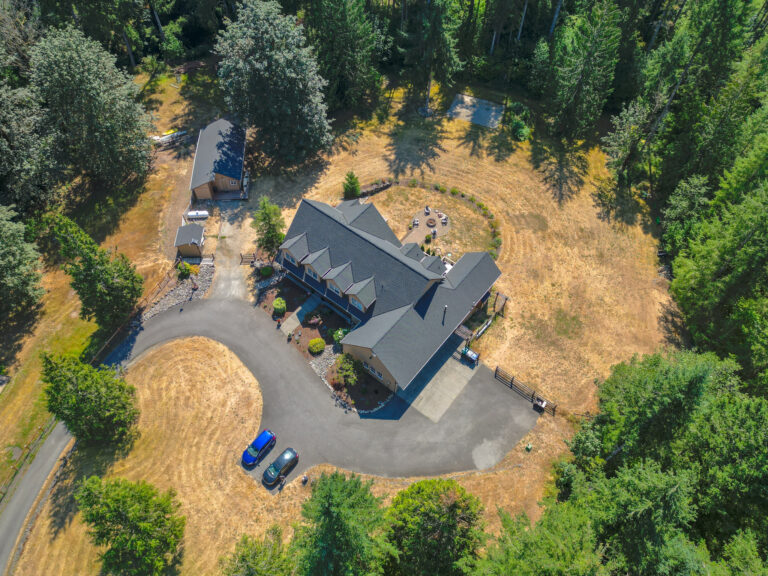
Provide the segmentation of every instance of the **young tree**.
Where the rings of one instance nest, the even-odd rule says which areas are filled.
[[[309,5],[306,21],[309,40],[316,48],[320,75],[328,81],[325,92],[329,108],[352,107],[360,104],[366,97],[375,93],[379,86],[380,76],[375,66],[384,47],[385,39],[381,31],[374,27],[365,10],[364,0],[317,0]]]
[[[450,576],[464,574],[464,568],[476,559],[483,537],[481,519],[482,506],[477,498],[467,493],[455,480],[439,479],[418,481],[396,495],[387,513],[390,524],[387,538],[399,553],[388,560],[387,573],[393,575]]]
[[[103,366],[97,369],[73,357],[44,354],[42,358],[43,364],[42,378],[46,385],[44,390],[48,409],[52,414],[64,422],[70,432],[81,442],[88,444],[119,442],[127,437],[136,421],[139,413],[136,405],[135,388],[116,375],[114,368]]]
[[[246,0],[238,9],[238,19],[230,23],[219,35],[215,50],[221,58],[218,71],[219,79],[228,107],[248,125],[258,129],[263,150],[268,154],[290,162],[302,160],[328,147],[332,141],[323,95],[326,83],[319,74],[317,62],[306,42],[301,28],[294,17],[283,15],[276,1]]]
[[[285,236],[284,231],[285,227],[285,223],[280,209],[277,205],[270,203],[268,197],[262,196],[259,201],[259,207],[254,213],[254,220],[252,225],[258,232],[258,238],[257,243],[258,247],[264,251],[273,259],[283,241]]]
[[[135,483],[120,478],[106,480],[93,476],[86,480],[76,492],[75,497],[84,521],[89,527],[89,534],[95,545],[107,547],[102,556],[102,572],[138,576],[142,575],[160,576],[179,559],[186,520],[184,516],[178,514],[180,507],[173,490],[161,494],[151,485],[143,481]]]
[[[343,184],[343,196],[345,200],[359,198],[361,189],[359,180],[352,170],[346,174],[345,180]]]
[[[383,538],[384,524],[384,514],[380,506],[380,500],[372,495],[370,490],[371,482],[364,483],[355,475],[348,477],[338,471],[328,475],[323,474],[313,487],[312,496],[302,505],[302,515],[306,523],[299,531],[296,539],[299,568],[299,573],[308,576],[350,576],[375,573],[387,548]]]
[[[706,215],[710,205],[711,193],[705,177],[696,175],[680,182],[668,200],[666,207],[663,211],[664,215],[664,241],[667,248],[672,254],[676,254],[687,247],[687,242],[691,237],[694,229]]]
[[[557,128],[561,131],[576,136],[582,135],[593,127],[611,91],[616,64],[618,60],[617,52],[621,33],[620,27],[621,13],[615,6],[612,0],[601,0],[594,4],[588,13],[571,15],[556,37],[554,50],[553,111]]]
[[[421,12],[416,19],[417,24],[415,29],[409,31],[405,53],[405,64],[409,67],[412,85],[418,90],[425,89],[425,107],[429,111],[430,91],[433,78],[442,84],[449,85],[454,75],[462,69],[456,48],[455,32],[457,23],[454,5],[448,0],[432,0],[421,5]]]
[[[5,318],[17,312],[27,310],[33,307],[38,303],[44,292],[40,284],[41,277],[40,268],[40,256],[35,245],[25,241],[25,227],[23,223],[13,221],[17,214],[9,207],[0,205],[0,295],[0,316]]]
[[[45,107],[43,117],[44,126],[55,136],[48,152],[58,158],[63,166],[71,167],[75,174],[83,173],[102,182],[116,183],[132,175],[144,176],[149,166],[151,149],[147,134],[150,128],[149,117],[137,100],[138,88],[129,77],[115,66],[115,59],[96,42],[86,37],[77,29],[71,26],[61,29],[50,29],[45,37],[32,50],[31,64],[33,88]]]
[[[134,309],[142,293],[143,287],[143,278],[137,272],[126,256],[120,253],[113,255],[102,249],[73,221],[62,215],[58,215],[54,220],[53,231],[59,244],[65,270],[72,278],[71,285],[80,298],[82,304],[80,314],[83,319],[95,319],[100,328],[107,329],[115,328],[127,318]]]
[[[282,540],[282,531],[278,526],[272,526],[261,541],[255,539],[248,536],[243,536],[236,546],[235,551],[230,555],[220,561],[223,576],[293,576],[295,572],[295,563],[294,556],[289,554]]]

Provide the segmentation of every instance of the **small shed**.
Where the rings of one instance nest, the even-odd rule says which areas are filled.
[[[183,257],[187,257],[198,258],[202,257],[204,241],[204,227],[198,224],[191,223],[179,227],[176,234],[175,245],[179,254]]]

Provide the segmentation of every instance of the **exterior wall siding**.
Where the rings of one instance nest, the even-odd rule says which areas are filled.
[[[202,247],[192,244],[188,244],[186,245],[182,245],[177,247],[178,252],[181,256],[186,257],[191,257],[193,258],[202,256]]]
[[[381,382],[392,391],[396,391],[397,386],[397,382],[377,357],[372,357],[372,352],[370,349],[357,346],[343,344],[343,351],[351,355],[362,362],[366,363],[370,366],[372,366],[382,374]],[[380,380],[377,376],[368,371],[375,379]]]
[[[233,179],[219,174],[215,174],[213,186],[216,191],[237,191],[242,188],[242,184],[241,179]],[[230,184],[230,182],[235,182],[235,184]]]
[[[212,199],[212,190],[211,183],[206,183],[198,187],[193,190],[195,197],[200,200]]]

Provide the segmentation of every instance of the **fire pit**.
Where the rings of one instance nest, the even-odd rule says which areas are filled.
[[[433,228],[436,226],[437,222],[435,218],[428,218],[426,221],[426,225],[429,227]]]

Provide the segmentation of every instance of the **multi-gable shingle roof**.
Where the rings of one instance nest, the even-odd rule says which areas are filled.
[[[426,256],[415,243],[402,246],[373,204],[360,204],[357,200],[345,202],[336,207],[310,200],[303,199],[280,249],[287,250],[300,265],[310,265],[322,280],[332,280],[344,294],[356,297],[367,308],[367,314],[361,323],[345,337],[342,343],[371,349],[403,388],[410,383],[489,290],[501,273],[487,253],[468,253],[449,269],[437,256]]]

